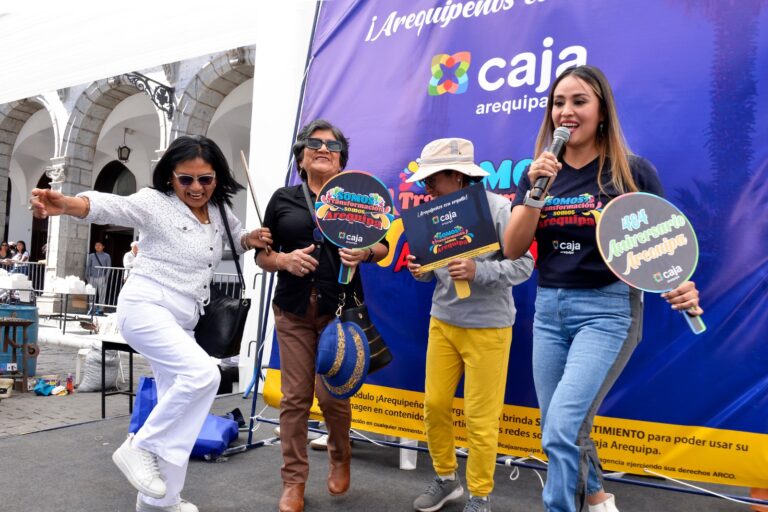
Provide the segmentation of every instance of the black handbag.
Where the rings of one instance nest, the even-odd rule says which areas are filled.
[[[353,307],[343,309],[340,318],[342,322],[355,322],[364,332],[368,341],[370,353],[370,360],[368,374],[371,374],[381,369],[391,362],[393,358],[392,354],[385,343],[382,337],[369,317],[367,306],[359,301],[354,293],[353,295],[354,299],[357,304]]]
[[[363,330],[367,337],[370,351],[370,360],[368,374],[371,374],[384,367],[392,361],[393,357],[382,337],[369,317],[368,310],[364,303],[360,302],[356,295],[353,292],[353,298],[355,302],[355,307],[346,308],[345,303],[346,293],[342,291],[339,298],[339,309],[336,314],[342,321],[350,321],[355,323]],[[314,211],[306,182],[302,182],[302,188],[309,211],[315,221]],[[336,265],[328,244],[323,245],[329,260],[332,265]]]
[[[205,308],[205,314],[200,317],[194,331],[196,342],[211,356],[217,358],[231,357],[239,354],[246,320],[251,304],[251,300],[244,297],[245,291],[245,283],[237,255],[234,259],[241,287],[239,299],[226,294],[212,281],[209,286],[210,292],[210,302]],[[222,220],[229,240],[231,250],[235,253],[235,247],[223,204],[219,205]]]

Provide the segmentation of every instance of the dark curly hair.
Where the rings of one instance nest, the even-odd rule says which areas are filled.
[[[213,140],[201,135],[181,136],[172,142],[154,168],[152,179],[153,188],[171,196],[175,192],[171,183],[171,174],[180,163],[200,158],[210,165],[216,173],[216,186],[210,200],[215,207],[221,203],[232,206],[231,197],[244,187],[236,181],[226,159],[221,150]]]
[[[339,128],[322,119],[317,119],[304,126],[298,134],[295,142],[292,147],[296,167],[297,171],[303,180],[307,179],[306,171],[300,167],[300,163],[303,158],[303,153],[306,146],[307,139],[310,138],[311,134],[318,130],[330,130],[333,134],[335,139],[342,143],[342,149],[340,155],[340,166],[342,170],[346,167],[349,155],[349,141],[344,135]]]

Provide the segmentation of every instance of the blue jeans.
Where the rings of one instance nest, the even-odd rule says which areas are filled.
[[[543,494],[545,509],[552,512],[574,512],[583,508],[586,494],[594,494],[602,488],[602,477],[595,447],[590,437],[594,417],[600,404],[628,361],[639,340],[642,326],[642,293],[619,281],[601,288],[591,289],[538,288],[534,320],[533,373],[542,420],[542,446],[549,460],[547,479]]]

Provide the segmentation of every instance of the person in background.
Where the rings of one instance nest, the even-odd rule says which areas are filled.
[[[26,249],[26,245],[24,241],[18,241],[15,243],[16,251],[11,260],[13,266],[10,272],[13,273],[17,273],[28,274],[28,267],[27,263],[29,259],[29,254]]]
[[[594,218],[612,199],[626,192],[641,191],[662,195],[663,191],[656,170],[650,162],[630,152],[622,133],[611,88],[603,73],[593,66],[583,65],[564,70],[551,86],[534,154],[539,155],[520,180],[504,237],[504,254],[513,260],[527,251],[535,236],[538,249],[538,283],[533,330],[533,376],[542,419],[542,446],[549,460],[543,499],[547,512],[573,512],[587,508],[592,512],[617,512],[614,495],[605,493],[595,445],[590,438],[594,417],[606,395],[628,362],[641,337],[643,302],[642,292],[617,279],[600,257],[596,243],[596,223],[580,221]],[[674,309],[700,316],[699,294],[693,282],[687,282],[662,295]],[[547,150],[556,127],[566,127],[571,132],[561,162]],[[549,187],[540,201],[530,197],[531,184],[543,177],[549,178]],[[550,198],[566,199],[572,212],[568,215],[581,222],[571,222],[558,206],[550,203]],[[560,251],[558,241],[568,241],[580,248],[573,251]]]
[[[464,512],[490,512],[498,445],[499,419],[503,407],[513,326],[516,313],[512,292],[513,286],[526,281],[533,271],[533,258],[527,251],[513,261],[506,259],[500,249],[472,258],[455,258],[445,267],[422,273],[415,255],[408,255],[408,269],[417,280],[427,282],[435,280],[427,347],[424,409],[424,419],[429,450],[436,476],[423,493],[413,503],[414,509],[421,512],[433,512],[442,508],[447,502],[463,499],[464,493],[459,477],[453,428],[453,400],[460,381],[464,376],[464,404],[469,452],[466,469],[466,477],[470,495],[464,507]],[[435,199],[477,184],[488,173],[474,163],[474,145],[469,141],[458,137],[431,141],[422,151],[418,169],[408,181],[424,181],[426,191]],[[485,191],[497,237],[502,237],[509,215],[510,202],[502,196]],[[468,281],[471,292],[468,298],[459,298],[455,290],[455,280]]]
[[[89,254],[86,263],[86,281],[96,289],[95,306],[95,315],[103,315],[102,306],[106,304],[107,296],[107,280],[110,270],[102,267],[111,267],[111,257],[108,253],[104,252],[104,245],[98,240],[94,245],[95,252]]]
[[[0,245],[0,265],[7,270],[12,266],[10,250],[7,242],[2,242]]]
[[[316,356],[320,332],[334,317],[342,290],[338,282],[340,263],[354,269],[362,263],[379,261],[388,254],[388,246],[380,242],[368,249],[345,249],[331,250],[323,246],[323,237],[309,208],[325,183],[345,167],[349,154],[349,145],[341,130],[324,120],[314,120],[300,130],[292,149],[302,184],[279,188],[271,197],[263,221],[271,230],[277,250],[270,252],[261,250],[257,252],[257,265],[269,272],[278,271],[278,281],[273,300],[281,374],[280,434],[283,463],[281,470],[283,489],[279,504],[280,512],[301,512],[304,508],[304,491],[309,472],[307,452],[308,420],[314,392],[317,396],[328,430],[329,470],[326,487],[331,495],[345,494],[350,485],[350,445],[351,405],[349,399],[336,399],[325,387],[315,372]],[[362,301],[363,293],[360,272],[356,272],[345,293],[349,303],[354,292]]]
[[[138,241],[133,241],[130,245],[130,250],[124,254],[123,259],[123,266],[125,269],[129,269],[133,268],[134,262],[139,250],[139,245]]]
[[[49,189],[34,189],[30,201],[37,218],[67,214],[91,223],[133,226],[141,230],[141,257],[136,259],[130,277],[120,291],[117,311],[120,333],[130,346],[149,361],[157,384],[158,402],[142,427],[114,452],[113,461],[139,493],[136,504],[136,512],[197,512],[199,508],[179,497],[185,482],[190,453],[208,414],[220,382],[220,374],[215,362],[195,341],[193,331],[210,300],[209,284],[221,259],[226,222],[231,227],[237,254],[272,243],[268,228],[246,231],[231,210],[232,196],[244,187],[236,182],[224,155],[213,141],[203,136],[181,136],[171,143],[153,170],[151,186],[127,197],[89,191],[70,197]]]
[[[133,268],[135,259],[138,254],[139,249],[138,245],[138,241],[133,241],[130,245],[130,250],[124,254],[123,259],[123,281],[125,281],[128,277],[132,268]]]

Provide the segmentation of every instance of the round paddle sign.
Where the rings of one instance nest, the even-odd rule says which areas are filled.
[[[317,197],[315,205],[317,224],[323,234],[329,241],[342,248],[357,249],[373,246],[385,236],[394,218],[392,198],[389,192],[382,182],[370,174],[362,171],[346,171],[335,176],[324,185]]]
[[[339,247],[351,249],[360,249],[372,246],[384,238],[394,218],[392,197],[382,182],[370,174],[362,171],[346,171],[335,176],[326,183],[317,196],[315,206],[318,228],[327,239]],[[354,270],[342,265],[340,269],[339,283],[347,284],[351,281]]]
[[[617,277],[631,286],[645,291],[656,292],[669,291],[689,279],[696,268],[699,253],[696,235],[689,221],[679,209],[665,199],[649,193],[626,193],[610,201],[602,212],[597,227],[597,243],[601,256],[609,268]]]

